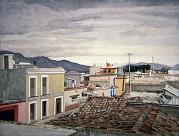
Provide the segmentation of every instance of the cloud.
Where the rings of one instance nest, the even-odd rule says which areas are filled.
[[[179,49],[179,5],[178,1],[143,1],[145,2],[138,1],[126,0],[125,2],[122,0],[94,0],[90,1],[80,0],[22,0],[15,1],[7,0],[0,0],[0,38],[3,50],[4,49],[21,52],[28,56],[41,56],[43,55],[54,58],[64,58],[81,62],[85,62],[86,57],[94,57],[96,63],[99,59],[100,63],[103,59],[107,58],[114,62],[119,60],[115,59],[125,54],[130,51],[136,54],[136,61],[154,56],[158,56],[164,64],[170,64],[179,63],[178,59]],[[124,56],[123,61],[128,61]],[[170,55],[169,59],[165,57]],[[172,51],[172,57],[170,54]],[[141,58],[137,56],[142,56]]]

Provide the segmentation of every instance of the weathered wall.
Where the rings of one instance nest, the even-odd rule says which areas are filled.
[[[179,81],[167,81],[167,84],[177,89],[179,89]]]
[[[132,84],[131,86],[131,90],[137,92],[158,92],[158,93],[162,92],[165,86],[165,83],[160,83],[162,84]],[[127,83],[126,88],[127,89],[129,85]]]
[[[126,78],[121,77],[117,77],[119,78],[116,78],[116,94],[117,96],[121,96],[125,91]]]
[[[85,97],[83,96],[82,95],[83,92],[87,92],[87,88],[83,88],[77,89],[74,88],[74,89],[64,91],[64,99],[65,107],[69,107],[67,106],[75,104],[81,102],[82,102],[88,98],[86,95]],[[96,89],[92,91],[94,92],[90,92],[94,95],[97,96],[104,96],[102,95],[106,96],[110,96],[110,89],[94,88]],[[75,95],[79,95],[77,101],[74,101],[73,103],[71,96],[72,96]]]
[[[71,73],[73,72],[69,73],[71,72],[67,73],[66,72],[64,77],[66,82],[67,82],[68,78],[72,79],[76,81],[76,87],[79,87],[80,85],[81,77],[80,73],[76,72]],[[66,87],[70,87],[72,86],[68,86]]]
[[[83,88],[77,89],[74,88],[74,89],[64,91],[64,103],[65,107],[69,105],[75,104],[79,102],[84,100],[86,98],[88,97],[83,97],[82,94],[82,92],[86,92],[87,90],[87,88]],[[78,98],[78,100],[73,102],[71,96],[75,96],[73,95],[79,95]]]
[[[4,56],[2,55],[0,55],[0,69],[4,69]]]
[[[25,71],[23,70],[17,69],[19,70],[15,69],[12,69],[14,70],[0,70],[0,98],[10,99],[15,100],[20,100],[24,101],[25,100],[26,92],[26,86]]]

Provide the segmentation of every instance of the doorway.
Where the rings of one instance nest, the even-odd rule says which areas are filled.
[[[29,123],[33,122],[33,121],[37,120],[37,102],[30,102],[29,105]]]
[[[55,98],[55,114],[57,114],[63,112],[63,98],[61,97],[57,97],[59,98]]]
[[[14,116],[15,112],[15,111],[13,108],[12,110],[8,110],[0,112],[0,120],[11,121],[15,121],[15,116],[14,118],[15,114]]]

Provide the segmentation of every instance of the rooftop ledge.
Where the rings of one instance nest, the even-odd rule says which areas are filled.
[[[57,67],[59,68],[31,68],[26,70],[28,71],[26,71],[28,74],[33,73],[65,73],[65,70],[61,67]]]

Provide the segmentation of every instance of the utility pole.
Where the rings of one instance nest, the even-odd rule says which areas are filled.
[[[131,93],[131,81],[130,68],[130,62],[131,64],[130,60],[130,56],[133,54],[129,53],[128,52],[129,65],[128,67],[129,71],[129,93]]]
[[[154,74],[154,57],[152,55],[152,71]]]
[[[0,39],[0,52],[2,50],[1,41]]]

